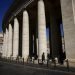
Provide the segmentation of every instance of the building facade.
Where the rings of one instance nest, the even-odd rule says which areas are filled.
[[[3,49],[3,33],[0,33],[0,56],[2,56],[2,55],[3,51],[2,53]]]
[[[33,57],[36,59],[42,59],[42,55],[44,52],[45,56],[45,59],[47,59],[47,55],[49,52],[51,59],[58,58],[59,62],[61,62],[66,59],[68,59],[74,61],[75,61],[75,50],[74,52],[75,46],[75,12],[75,0],[17,0],[13,2],[13,3],[5,15],[3,22],[4,41],[4,46],[3,57],[10,57],[17,58],[17,56],[20,56],[25,59],[26,62],[28,57],[28,56]],[[47,37],[46,33],[47,27],[49,30],[49,42],[47,42]],[[61,31],[60,26],[62,23],[63,27],[64,34],[65,35],[61,36]],[[49,43],[49,50],[47,47],[47,43]],[[38,58],[35,57],[37,57],[38,55]]]

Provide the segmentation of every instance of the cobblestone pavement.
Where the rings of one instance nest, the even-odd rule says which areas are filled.
[[[0,62],[0,75],[75,75],[75,73],[62,71],[52,70],[44,68],[37,67],[33,67],[25,65],[13,64],[8,63]]]

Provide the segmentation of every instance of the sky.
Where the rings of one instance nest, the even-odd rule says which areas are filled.
[[[12,4],[13,0],[0,0],[0,32],[2,32],[2,23],[3,17],[10,6]]]

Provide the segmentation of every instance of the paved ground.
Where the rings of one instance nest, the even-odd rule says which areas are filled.
[[[39,68],[35,67],[34,67],[23,65],[25,66],[17,64],[12,64],[0,62],[0,75],[75,75],[75,73],[67,72],[62,71],[58,71],[54,70],[56,71],[53,70],[41,68],[37,67]]]

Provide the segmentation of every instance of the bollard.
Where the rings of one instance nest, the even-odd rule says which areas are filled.
[[[49,59],[47,61],[47,66],[48,68]]]
[[[55,61],[55,65],[54,65],[56,68],[56,59]]]
[[[34,57],[32,57],[32,60],[31,60],[34,65]]]
[[[34,63],[34,58],[33,60],[33,65]]]
[[[38,60],[38,65],[39,63],[39,58]]]
[[[11,62],[11,56],[10,58],[10,64]]]
[[[23,59],[23,66],[24,64],[24,57]]]
[[[50,69],[51,67],[52,60],[49,61],[50,65],[49,63]]]
[[[18,58],[17,62],[19,65],[20,61],[19,58]]]
[[[27,59],[27,65],[29,60],[30,59]]]
[[[53,60],[54,64],[54,70],[56,67],[56,60],[55,59]]]
[[[67,67],[68,73],[69,71],[69,63],[68,59],[66,61]]]

